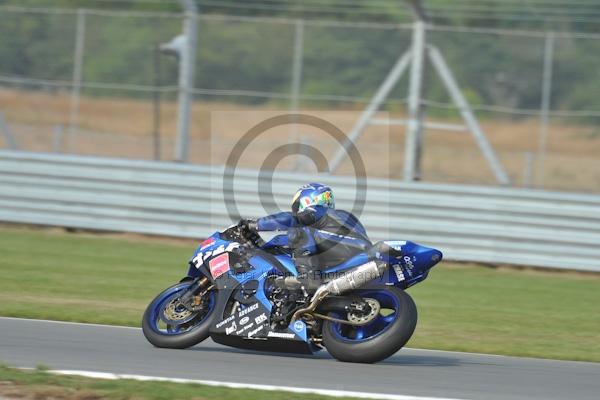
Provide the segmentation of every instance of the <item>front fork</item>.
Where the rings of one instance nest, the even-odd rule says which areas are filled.
[[[188,311],[195,312],[199,311],[202,307],[202,300],[205,294],[214,287],[211,283],[207,277],[195,278],[183,295],[179,299],[180,302]],[[185,281],[185,279],[181,281]]]

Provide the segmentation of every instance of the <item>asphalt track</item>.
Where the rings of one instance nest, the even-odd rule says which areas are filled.
[[[485,355],[451,352],[410,349],[403,349],[384,362],[373,365],[348,364],[336,361],[324,351],[312,356],[285,355],[278,353],[261,353],[224,347],[208,341],[188,350],[170,350],[153,348],[144,338],[140,329],[7,318],[0,318],[0,362],[19,367],[34,367],[41,363],[53,369],[79,370],[128,374],[260,384],[441,398],[506,400],[521,399],[600,399],[600,364]]]

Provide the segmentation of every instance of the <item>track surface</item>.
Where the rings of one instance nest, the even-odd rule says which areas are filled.
[[[85,370],[90,371],[261,384],[449,398],[505,400],[516,399],[600,399],[600,363],[571,362],[410,349],[403,349],[386,361],[375,365],[362,365],[337,362],[324,351],[313,356],[286,355],[274,353],[261,353],[224,347],[207,341],[189,350],[170,350],[153,348],[144,338],[140,329],[5,318],[0,318],[0,361],[12,366],[33,367],[41,363],[53,369]]]

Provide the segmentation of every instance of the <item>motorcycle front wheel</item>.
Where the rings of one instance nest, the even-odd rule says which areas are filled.
[[[340,361],[362,363],[372,363],[380,361],[394,354],[407,343],[414,331],[417,321],[417,311],[415,303],[409,295],[404,291],[392,286],[386,286],[381,288],[352,291],[352,295],[378,300],[380,307],[379,314],[366,325],[356,326],[325,320],[323,324],[323,344],[331,355]],[[332,312],[331,316],[345,320],[345,316]]]
[[[210,290],[200,299],[201,304],[197,311],[193,312],[189,310],[181,303],[180,298],[194,282],[192,281],[185,281],[169,287],[159,294],[148,306],[143,316],[142,325],[143,334],[150,343],[157,347],[165,348],[184,349],[199,343],[209,337],[209,328],[214,316],[217,295],[216,290]]]

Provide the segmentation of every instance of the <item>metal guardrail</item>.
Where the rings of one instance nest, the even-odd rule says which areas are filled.
[[[447,259],[465,261],[513,264],[578,270],[600,271],[600,196],[519,189],[418,183],[403,183],[379,179],[369,179],[364,211],[360,217],[372,239],[407,239],[442,249]],[[223,168],[171,163],[45,154],[1,150],[0,155],[0,221],[198,238],[202,238],[232,222],[225,205],[226,198],[223,194]],[[295,173],[275,173],[272,184],[274,199],[282,208],[287,207],[292,193],[307,180],[323,180],[335,188],[337,205],[350,210],[355,197],[354,178],[333,176],[313,177]],[[247,217],[258,217],[266,213],[259,201],[257,171],[238,169],[235,174],[235,200],[241,214]]]

